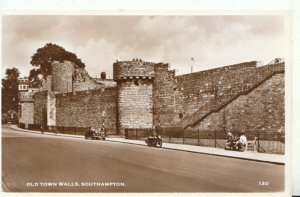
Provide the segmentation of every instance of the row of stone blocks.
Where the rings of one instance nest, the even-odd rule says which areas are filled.
[[[262,67],[256,69],[256,72],[243,83],[239,84],[239,86],[235,86],[231,89],[235,91],[229,91],[232,92],[236,92],[236,94],[234,95],[226,95],[219,97],[216,98],[212,101],[199,108],[195,113],[189,116],[184,117],[181,121],[176,124],[176,126],[181,126],[179,127],[185,128],[194,124],[202,120],[211,113],[216,112],[236,98],[243,94],[247,94],[248,93],[254,89],[274,75],[278,73],[283,73],[284,71],[284,63],[279,64],[271,65],[270,65]]]

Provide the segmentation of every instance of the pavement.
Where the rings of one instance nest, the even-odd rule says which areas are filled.
[[[287,188],[285,181],[285,166],[276,164],[202,154],[192,152],[150,147],[133,144],[99,140],[86,140],[81,137],[42,134],[38,132],[27,132],[15,130],[4,124],[2,128],[2,190],[6,192],[103,192],[117,193],[122,192],[225,192],[251,192],[252,196],[257,196],[257,192],[276,192],[275,196],[282,194]]]
[[[270,163],[275,164],[285,165],[286,157],[285,155],[271,154],[254,152],[254,151],[239,152],[237,151],[230,151],[218,148],[205,147],[181,144],[165,143],[163,142],[162,148],[167,149],[182,151],[197,153],[211,155],[226,157],[253,161]],[[140,140],[125,139],[121,137],[112,136],[108,136],[105,141],[109,141],[119,143],[136,144],[134,145],[146,146],[145,142]],[[45,135],[53,135],[69,137],[76,138],[84,138],[83,136],[63,134],[57,134],[48,132],[44,132]],[[36,133],[41,133],[41,132],[23,129],[20,128],[16,125],[9,126],[13,129],[27,132]]]

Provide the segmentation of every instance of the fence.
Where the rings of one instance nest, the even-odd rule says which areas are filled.
[[[35,130],[40,131],[41,129],[41,125],[34,124],[30,124],[26,125],[25,123],[20,123],[19,121],[19,127],[25,129]]]
[[[154,130],[154,129],[133,128],[129,129],[125,129],[125,139],[145,140],[147,136],[151,135],[155,132],[162,136],[163,142],[172,143],[193,145],[200,146],[220,148],[224,148],[227,140],[227,132],[221,130],[205,131],[188,131],[181,128],[166,128]],[[284,154],[285,150],[285,143],[284,138],[285,134],[277,132],[256,132],[246,131],[245,134],[248,140],[248,141],[252,141],[256,138],[257,151],[267,153]],[[239,133],[232,131],[233,135],[237,135]]]
[[[85,132],[86,132],[91,128],[89,127],[76,127],[58,126],[46,126],[48,127],[44,127],[44,131],[53,133],[58,134],[66,134],[75,135],[84,136]],[[43,125],[35,124],[31,124],[33,125],[28,125],[28,129],[32,130],[41,131],[41,126]],[[21,123],[19,125],[20,128],[25,128],[25,124]]]
[[[59,126],[48,126],[47,132],[51,132],[55,133],[64,134],[77,135],[84,136],[84,134],[91,128],[89,127],[75,127]]]

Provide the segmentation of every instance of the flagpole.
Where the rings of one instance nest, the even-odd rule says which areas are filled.
[[[191,73],[193,73],[193,69],[194,59],[192,56],[191,58],[192,63],[191,68]]]

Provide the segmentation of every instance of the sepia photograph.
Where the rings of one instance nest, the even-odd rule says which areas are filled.
[[[285,194],[289,190],[287,167],[288,139],[286,124],[286,92],[288,76],[286,72],[292,67],[287,60],[289,23],[286,13],[228,14],[179,14],[76,14],[72,15],[54,14],[2,14],[2,143],[2,192],[7,193],[51,193],[55,192],[100,193],[247,193]]]

